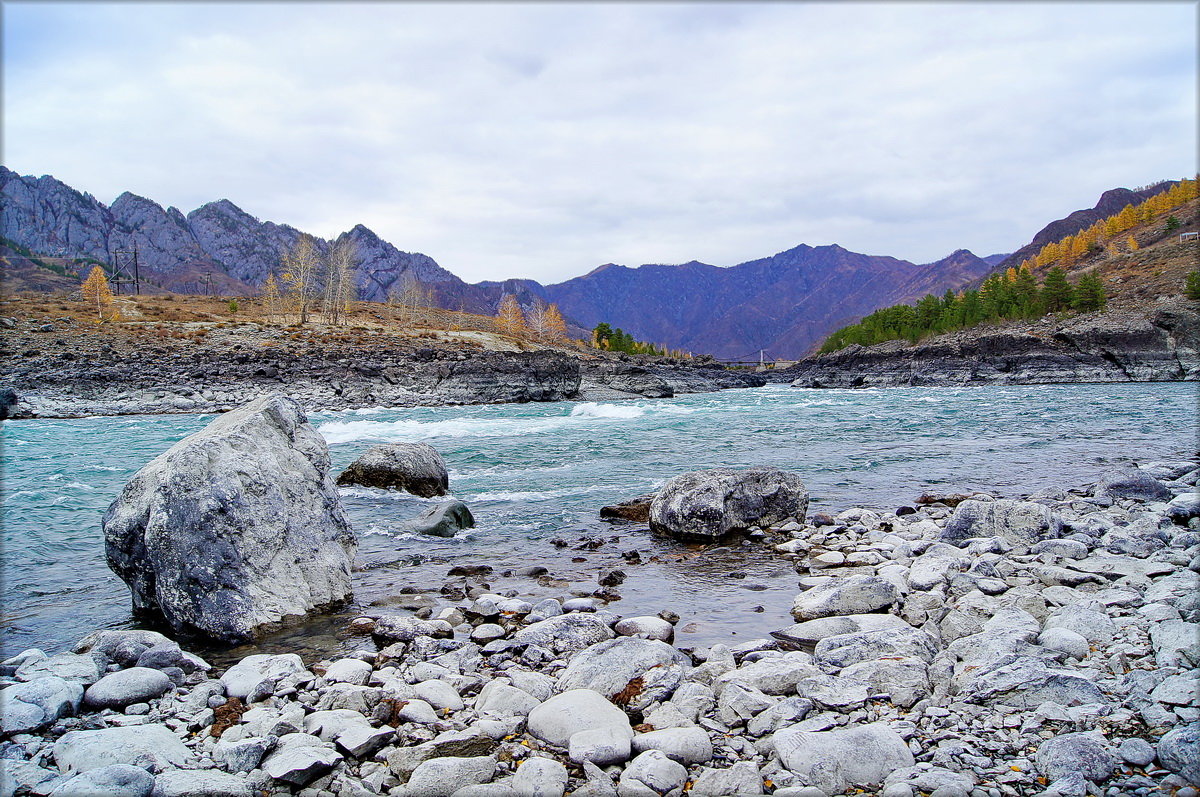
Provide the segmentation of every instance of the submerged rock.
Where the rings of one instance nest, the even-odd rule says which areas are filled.
[[[454,536],[458,531],[475,527],[475,520],[469,508],[462,501],[452,500],[426,510],[402,526],[412,533],[449,538]]]
[[[445,495],[448,490],[448,475],[444,460],[432,446],[424,443],[391,443],[376,446],[365,452],[340,474],[337,479],[338,485],[360,485],[379,488],[403,490],[425,498]]]
[[[789,520],[803,521],[808,506],[808,492],[798,475],[771,468],[756,468],[738,471],[726,468],[686,473],[667,482],[651,503],[649,519],[651,529],[677,538],[710,540],[719,538],[730,532],[774,525]]]
[[[158,616],[179,633],[202,635],[226,642],[251,641],[263,627],[344,602],[351,594],[350,572],[356,543],[330,477],[327,446],[294,399],[267,395],[225,415],[170,448],[136,473],[103,518],[108,565],[131,587],[135,613]]]

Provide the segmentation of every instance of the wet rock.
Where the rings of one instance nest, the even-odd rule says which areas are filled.
[[[54,757],[61,771],[69,773],[82,772],[114,764],[134,764],[155,772],[182,765],[191,758],[191,753],[166,726],[144,724],[130,727],[118,727],[95,730],[72,731],[65,734],[54,744]]]
[[[144,702],[161,696],[173,687],[171,679],[159,670],[142,667],[134,667],[108,674],[87,689],[84,696],[85,703],[90,707],[122,709],[130,704]]]
[[[887,608],[900,600],[899,591],[893,583],[877,576],[858,575],[838,578],[800,593],[793,602],[792,615],[798,621],[812,620],[828,616],[865,614]]]
[[[639,755],[627,765],[621,776],[617,790],[619,797],[677,797],[682,793],[687,777],[687,771],[684,766],[672,760],[663,752],[656,750],[649,750]]]
[[[1003,499],[988,502],[970,499],[959,504],[941,534],[943,540],[953,543],[960,543],[968,539],[984,537],[997,537],[1022,546],[1031,546],[1045,539],[1058,537],[1061,533],[1062,523],[1058,515],[1045,506],[1034,502]]]
[[[598,693],[587,689],[573,689],[551,698],[532,710],[528,716],[527,727],[530,733],[541,740],[560,747],[566,747],[571,737],[581,731],[603,728],[632,738],[633,734],[626,714]]]
[[[602,507],[599,514],[601,520],[622,520],[639,523],[649,523],[650,505],[657,494],[651,493],[614,505]]]
[[[1104,782],[1112,773],[1118,763],[1103,736],[1094,732],[1064,734],[1045,741],[1038,748],[1036,759],[1037,770],[1049,780],[1055,781],[1071,773],[1079,773],[1087,780],[1097,783]]]
[[[415,518],[399,525],[405,530],[412,533],[447,538],[453,537],[459,531],[475,527],[475,521],[473,515],[467,506],[462,501],[452,500],[427,509]]]
[[[512,636],[511,640],[515,646],[535,646],[549,649],[559,654],[572,653],[583,649],[589,646],[612,638],[614,634],[605,621],[590,613],[571,612],[535,623],[519,630]]]
[[[615,703],[639,710],[653,703],[667,699],[683,679],[683,656],[676,649],[660,641],[618,637],[586,648],[574,654],[558,681],[558,688],[563,691],[575,689],[588,689],[601,694]]]
[[[775,751],[785,767],[797,776],[802,784],[814,786],[830,794],[840,793],[854,786],[872,786],[880,784],[892,771],[914,765],[913,755],[900,735],[883,723],[872,723],[851,728],[818,732],[808,732],[789,727],[775,733],[774,740]]]
[[[143,767],[126,764],[116,764],[92,769],[63,780],[50,793],[50,797],[80,797],[84,795],[88,797],[149,797],[155,786],[155,777]]]
[[[716,539],[732,531],[776,525],[790,519],[803,521],[808,503],[808,493],[798,476],[777,469],[759,468],[740,471],[721,468],[711,470],[686,473],[667,482],[652,502],[649,521],[652,529],[679,539]]]
[[[361,485],[371,487],[402,490],[427,498],[445,495],[448,490],[448,475],[444,460],[432,446],[424,443],[391,443],[374,446],[359,457],[336,478],[339,485]]]
[[[1144,471],[1136,468],[1118,471],[1111,471],[1103,475],[1095,487],[1094,494],[1114,499],[1125,498],[1147,501],[1170,501],[1174,495],[1167,487]]]
[[[511,782],[511,788],[516,794],[531,797],[563,797],[568,780],[567,768],[557,761],[549,758],[538,757],[529,759],[520,764]]]
[[[442,637],[449,636],[452,630],[448,623],[441,621],[422,620],[412,617],[396,615],[377,618],[373,635],[389,642],[401,642],[410,643],[421,637]]]
[[[217,418],[204,429],[180,441],[136,473],[104,516],[106,554],[110,567],[130,586],[135,611],[159,616],[176,631],[204,635],[225,642],[252,641],[263,627],[344,602],[351,594],[350,574],[356,543],[330,477],[327,445],[294,400],[280,396],[265,396]]]
[[[468,786],[485,783],[493,778],[497,765],[496,759],[490,756],[475,756],[473,757],[447,757],[433,758],[423,762],[413,771],[402,794],[406,797],[451,797],[458,789]]]

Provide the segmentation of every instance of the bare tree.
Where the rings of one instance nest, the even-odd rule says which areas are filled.
[[[356,258],[356,246],[349,237],[343,237],[332,246],[324,263],[325,288],[324,307],[327,322],[333,326],[342,322],[357,294],[355,282]]]
[[[320,257],[316,247],[315,239],[310,234],[302,234],[291,249],[284,252],[281,258],[283,271],[281,275],[287,302],[299,315],[300,324],[307,323],[309,310],[316,300],[320,270]]]
[[[405,275],[398,285],[394,285],[388,295],[388,302],[391,309],[393,319],[398,321],[405,326],[414,325],[424,309],[432,306],[432,296],[428,287],[411,275]]]

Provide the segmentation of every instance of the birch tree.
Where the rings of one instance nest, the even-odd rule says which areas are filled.
[[[299,323],[302,325],[308,322],[308,315],[317,298],[319,276],[321,269],[320,257],[316,247],[315,239],[310,234],[302,234],[291,249],[284,252],[281,259],[283,270],[281,276],[287,302],[299,316]]]
[[[324,300],[324,309],[327,322],[333,326],[342,322],[357,294],[355,282],[356,246],[351,238],[345,237],[332,246],[324,264],[325,289]]]

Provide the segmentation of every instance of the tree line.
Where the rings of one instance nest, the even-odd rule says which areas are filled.
[[[619,327],[614,329],[608,322],[601,322],[592,331],[592,344],[594,348],[630,354],[640,354],[658,356],[668,356],[680,358],[692,358],[691,353],[678,349],[672,349],[663,344],[658,345],[637,340],[631,334],[624,331]]]
[[[1094,273],[1083,274],[1076,285],[1070,282],[1061,268],[1053,267],[1040,286],[1028,268],[1013,269],[989,276],[978,290],[966,290],[958,294],[948,291],[940,298],[931,294],[924,297],[914,305],[897,305],[881,309],[867,316],[857,323],[838,330],[828,337],[820,349],[820,353],[832,352],[853,344],[868,346],[891,340],[908,340],[914,343],[924,336],[973,327],[987,321],[1036,318],[1046,313],[1070,310],[1086,312],[1102,309],[1107,300],[1102,280]]]

